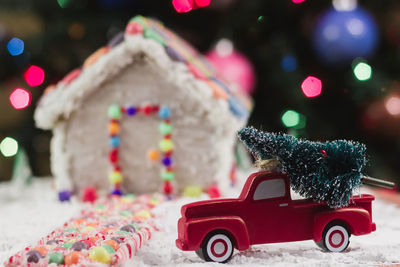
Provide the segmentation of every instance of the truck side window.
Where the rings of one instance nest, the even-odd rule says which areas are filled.
[[[285,187],[285,183],[283,179],[273,179],[269,180],[266,180],[259,183],[254,193],[253,200],[258,200],[282,197],[284,196],[286,192]]]

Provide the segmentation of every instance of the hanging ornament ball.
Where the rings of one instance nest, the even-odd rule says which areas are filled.
[[[251,94],[253,91],[255,83],[255,73],[253,65],[247,57],[238,51],[234,49],[233,45],[231,41],[226,39],[221,39],[216,45],[213,49],[206,54],[207,59],[212,63],[216,70],[218,75],[224,80],[230,83],[238,86],[241,90],[247,94]]]
[[[161,158],[160,157],[159,151],[155,149],[150,149],[152,150],[149,150],[147,155],[149,160],[152,161],[157,161]]]
[[[354,6],[352,10],[333,8],[328,10],[319,17],[314,28],[313,33],[312,40],[314,48],[321,60],[329,65],[339,65],[349,63],[356,57],[366,58],[372,54],[377,46],[378,38],[378,31],[376,23],[370,13],[360,8]]]

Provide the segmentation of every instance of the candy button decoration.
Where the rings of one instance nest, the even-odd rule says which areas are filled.
[[[103,263],[108,264],[111,262],[111,257],[107,250],[103,247],[99,246],[91,249],[89,253],[89,257],[91,260]]]
[[[167,167],[171,165],[172,164],[172,160],[171,157],[164,157],[162,160],[162,164]]]
[[[62,253],[58,252],[54,252],[48,255],[49,259],[49,263],[56,263],[58,265],[64,264],[64,255]]]
[[[111,122],[109,125],[109,132],[111,135],[115,135],[119,134],[120,130],[120,127],[118,123],[116,122]]]
[[[169,123],[163,122],[159,125],[159,130],[161,134],[166,135],[171,134],[172,130],[173,130],[173,126]]]
[[[162,152],[166,152],[171,151],[174,147],[173,142],[169,139],[162,139],[164,140],[160,141],[159,147]]]
[[[148,159],[152,161],[158,161],[160,157],[160,156],[159,152],[155,149],[151,149],[151,151],[150,149],[147,155]]]
[[[129,116],[133,116],[137,113],[137,109],[135,107],[131,106],[126,109],[126,114]]]
[[[165,181],[170,181],[174,180],[175,176],[173,172],[164,170],[162,172],[162,180]]]
[[[112,119],[120,119],[121,117],[121,110],[119,106],[117,105],[111,105],[108,109],[108,117]]]
[[[110,174],[109,179],[112,184],[120,183],[122,180],[122,176],[120,172],[118,171],[114,171]]]
[[[159,110],[158,114],[161,119],[166,120],[164,119],[169,119],[171,115],[171,112],[169,108],[164,106],[162,106]]]
[[[109,143],[111,147],[118,147],[120,144],[120,138],[117,136],[113,136],[109,139]]]

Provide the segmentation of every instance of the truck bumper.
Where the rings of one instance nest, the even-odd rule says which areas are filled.
[[[180,239],[176,239],[175,244],[176,242],[176,246],[180,249],[184,251],[188,251],[189,250],[187,244],[186,244],[182,241]]]

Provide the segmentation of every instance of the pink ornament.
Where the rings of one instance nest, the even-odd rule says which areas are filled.
[[[253,66],[248,58],[244,55],[238,51],[234,49],[232,44],[229,40],[223,39],[218,42],[215,48],[206,54],[207,59],[213,64],[216,70],[218,75],[224,80],[232,84],[235,84],[239,86],[241,90],[247,94],[251,94],[253,92],[255,83],[255,74]]]

